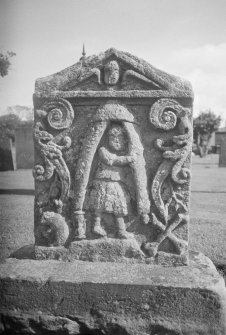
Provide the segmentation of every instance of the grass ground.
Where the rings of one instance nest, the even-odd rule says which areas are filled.
[[[190,237],[190,248],[202,252],[213,260],[216,265],[222,265],[226,267],[226,168],[219,168],[218,165],[219,155],[209,155],[205,158],[193,157],[192,172],[192,177],[191,212]]]
[[[0,188],[1,190],[12,189],[34,189],[34,181],[31,170],[25,170],[21,169],[23,170],[12,171],[8,171],[0,172]]]
[[[14,251],[23,246],[29,244],[34,243],[33,230],[33,206],[34,200],[33,196],[25,195],[0,195],[0,220],[0,261],[4,260],[7,257]]]
[[[217,164],[218,160],[218,155],[212,155],[204,158],[193,157],[192,174],[191,215],[190,230],[190,248],[202,252],[213,260],[215,264],[221,265],[226,267],[226,168],[218,168]],[[12,252],[22,246],[34,243],[33,232],[33,195],[12,195],[0,194],[0,260],[4,260]],[[34,185],[32,175],[30,170],[20,170],[12,173],[12,171],[0,173],[0,189],[33,189]]]

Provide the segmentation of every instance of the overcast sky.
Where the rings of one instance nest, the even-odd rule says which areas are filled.
[[[35,79],[54,73],[77,62],[81,56],[83,42],[85,43],[87,55],[96,54],[111,47],[126,51],[146,60],[153,65],[172,74],[178,75],[191,81],[195,92],[195,103],[194,107],[195,115],[201,110],[209,108],[226,120],[226,0],[97,0],[0,0],[0,51],[10,50],[16,52],[9,75],[0,79],[0,113],[4,112],[7,106],[12,106],[17,104],[32,106],[32,97]]]

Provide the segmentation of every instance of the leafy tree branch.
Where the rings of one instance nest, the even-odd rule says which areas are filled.
[[[10,58],[16,55],[17,54],[11,51],[7,51],[4,55],[4,53],[0,53],[0,76],[3,77],[7,75],[10,67],[11,65],[11,63]]]

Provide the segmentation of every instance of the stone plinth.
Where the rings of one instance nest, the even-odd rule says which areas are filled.
[[[8,259],[6,263],[1,266],[0,276],[1,290],[1,329],[14,331],[14,334],[52,334],[53,330],[57,334],[107,334],[148,335],[152,334],[189,335],[224,335],[226,330],[225,310],[226,304],[226,291],[223,279],[218,273],[210,260],[202,255],[192,253],[190,257],[190,266],[172,267],[153,266],[145,264],[127,264],[99,262],[88,262],[76,261],[71,263],[51,260],[43,261]]]

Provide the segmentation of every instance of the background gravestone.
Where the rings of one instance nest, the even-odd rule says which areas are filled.
[[[0,139],[0,171],[14,170],[14,166],[12,148],[12,140],[6,137],[2,138],[1,136]]]
[[[220,150],[219,163],[219,167],[226,167],[226,135],[223,137],[222,137],[221,141]]]
[[[216,153],[220,154],[220,150],[221,144],[224,139],[224,138],[226,135],[226,128],[220,128],[219,130],[215,132],[215,145],[217,149]]]
[[[29,169],[33,168],[34,162],[34,153],[33,132],[33,128],[21,127],[15,130],[15,137],[16,155],[16,159],[17,169]]]

